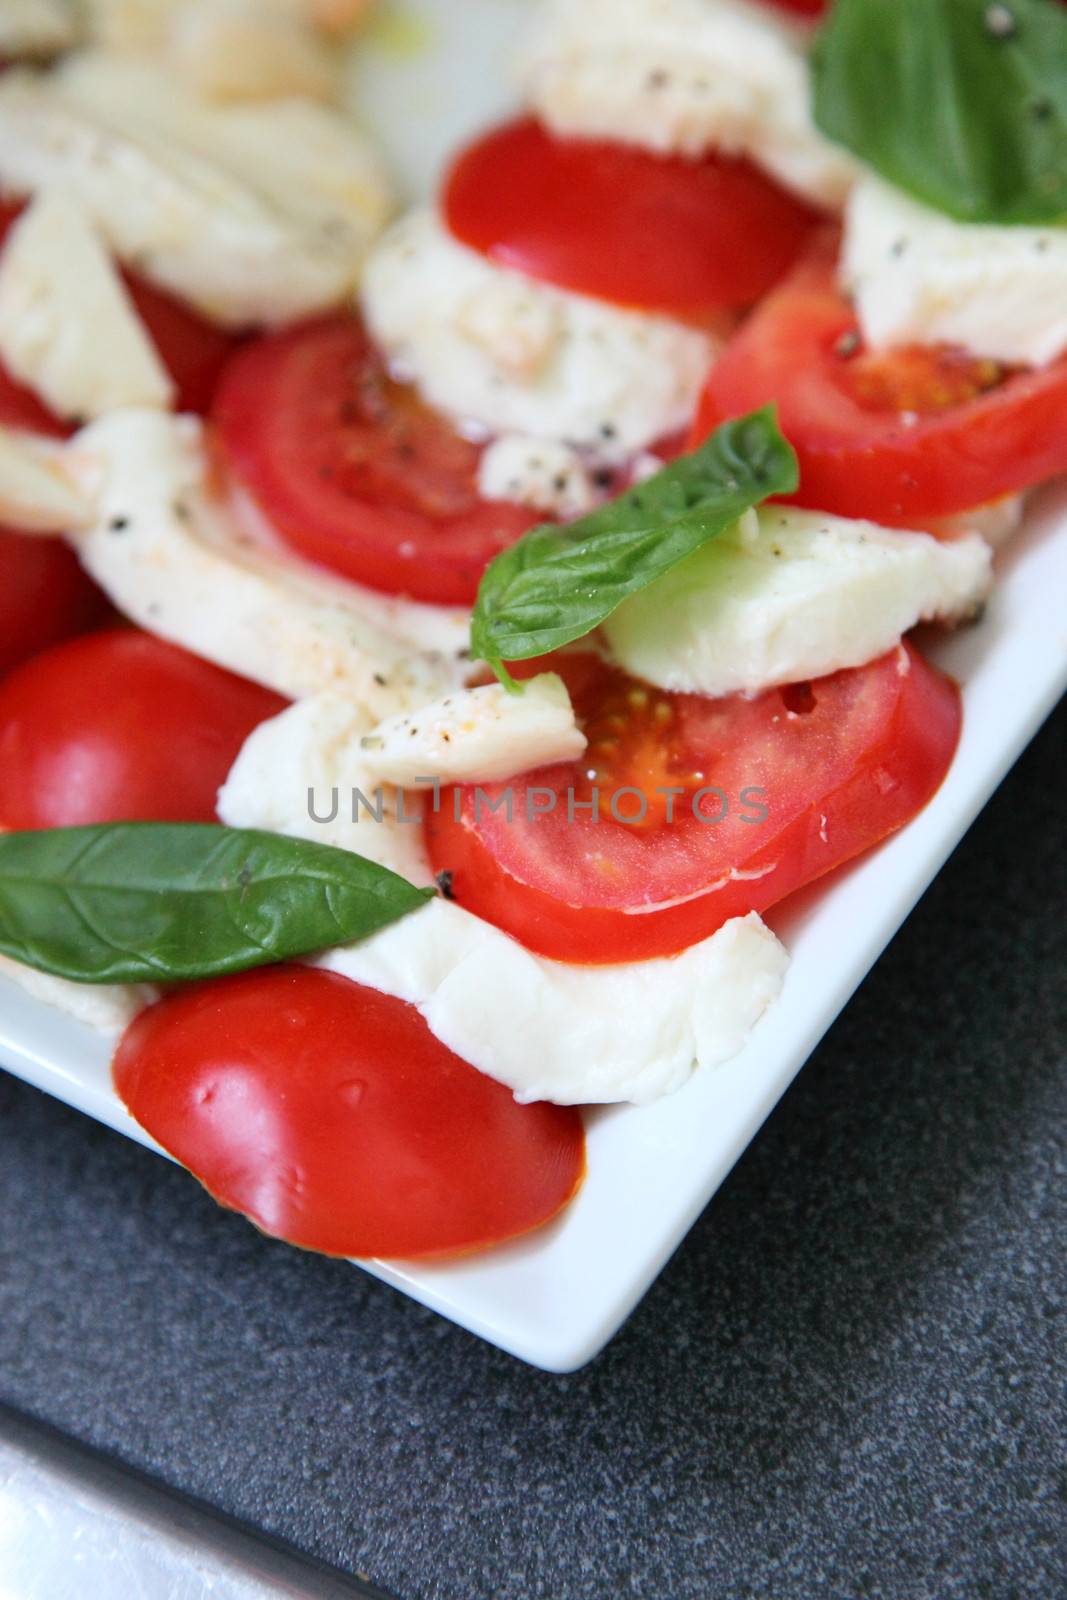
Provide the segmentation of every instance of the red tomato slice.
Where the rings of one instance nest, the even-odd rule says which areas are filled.
[[[808,17],[815,18],[823,16],[830,5],[830,0],[770,0],[775,5],[780,9],[799,14]]]
[[[546,1104],[518,1105],[508,1089],[466,1064],[436,1039],[414,1007],[330,973],[288,965],[184,988],[147,1010],[127,1030],[113,1063],[116,1089],[136,1120],[197,1177],[219,1203],[244,1214],[264,1232],[308,1249],[343,1257],[406,1257],[470,1251],[522,1234],[545,1223],[572,1199],[584,1175],[584,1135],[576,1111]]]
[[[533,119],[521,119],[492,132],[468,148],[453,166],[443,193],[446,224],[457,238],[504,266],[581,293],[628,305],[689,317],[700,317],[753,303],[790,269],[810,238],[817,215],[749,163],[712,154],[696,161],[657,155],[619,143],[555,138]]]
[[[240,342],[239,336],[212,324],[198,314],[192,307],[166,291],[128,272],[122,274],[138,312],[176,386],[175,410],[205,415],[209,409],[223,369]]]
[[[160,356],[177,385],[176,409],[203,414],[208,408],[222,368],[237,343],[235,336],[212,325],[186,304],[131,273],[123,271],[123,277],[140,316]],[[68,434],[72,429],[43,406],[32,392],[20,386],[0,366],[0,424],[57,436]],[[23,202],[0,203],[0,247],[23,207]]]
[[[547,768],[511,783],[444,791],[426,826],[433,867],[449,874],[457,902],[546,956],[582,963],[620,962],[672,954],[706,937],[731,917],[766,908],[884,838],[915,815],[938,788],[956,751],[961,715],[958,689],[906,645],[868,666],[753,697],[708,698],[655,691],[589,656],[562,656],[559,662],[590,744],[580,762]],[[619,816],[634,818],[647,805],[645,822],[630,826],[610,814],[614,795]],[[602,819],[594,822],[588,806],[598,789]],[[507,789],[514,796],[510,821],[502,798]],[[672,814],[663,789],[676,788]]]
[[[15,381],[4,366],[0,363],[0,426],[28,431],[55,438],[63,438],[72,431],[42,404],[33,392]]]
[[[106,613],[106,600],[82,569],[73,552],[61,540],[0,530],[0,674],[5,673],[29,657],[98,623]]]
[[[369,587],[441,604],[472,604],[487,562],[541,518],[509,502],[486,502],[478,494],[477,472],[481,448],[461,437],[448,420],[424,406],[412,388],[391,382],[358,320],[337,316],[261,338],[237,354],[224,375],[213,412],[224,459],[281,536],[305,557]]]
[[[797,450],[801,465],[799,503],[830,512],[908,527],[965,510],[1046,480],[1067,469],[1067,359],[1041,370],[1013,371],[944,347],[873,354],[862,350],[852,308],[835,285],[832,246],[827,240],[757,309],[728,346],[710,373],[691,443],[700,442],[725,419],[776,401],[783,431]]]
[[[21,665],[0,684],[0,828],[29,829],[128,820],[215,822],[215,797],[244,741],[255,726],[285,708],[283,698],[220,669],[160,639],[133,629],[113,629],[61,644]]]

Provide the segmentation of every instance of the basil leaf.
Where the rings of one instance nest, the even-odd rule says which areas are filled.
[[[778,429],[773,407],[721,425],[699,449],[677,460],[646,481],[575,523],[536,527],[495,559],[483,576],[472,621],[471,652],[490,663],[504,683],[512,684],[502,662],[540,656],[586,635],[607,618],[629,596],[643,589],[770,495],[792,492],[799,482],[796,456]]]
[[[936,209],[962,221],[1038,225],[1067,217],[1067,11],[1059,0],[862,0],[836,0],[815,49],[815,118],[824,133],[853,152],[891,182]]]
[[[0,951],[18,961],[56,976],[87,983],[171,982],[238,972],[362,938],[422,905],[434,892],[416,888],[392,872],[347,851],[265,832],[195,824],[120,823],[0,835]]]

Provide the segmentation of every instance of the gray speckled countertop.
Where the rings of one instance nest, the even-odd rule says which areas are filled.
[[[0,1398],[411,1600],[600,1600],[629,1595],[677,1600],[1058,1600],[1067,1594],[1064,1317],[1067,1222],[1067,869],[1063,844],[1066,718],[1061,711],[1001,791],[625,1329],[599,1360],[577,1376],[551,1377],[525,1368],[349,1268],[273,1245],[215,1207],[181,1172],[9,1078],[0,1081]]]

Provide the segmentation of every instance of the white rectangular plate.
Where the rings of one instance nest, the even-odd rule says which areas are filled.
[[[962,743],[948,779],[928,809],[905,830],[777,924],[793,957],[782,997],[739,1057],[725,1068],[697,1076],[679,1093],[648,1108],[617,1107],[592,1113],[588,1125],[589,1176],[575,1203],[556,1224],[516,1245],[445,1267],[365,1263],[367,1270],[459,1324],[532,1364],[554,1371],[570,1371],[593,1358],[629,1314],[1067,685],[1067,489],[1047,492],[1032,505],[1024,528],[1000,560],[1001,582],[982,624],[936,644],[930,653],[964,686],[965,718]],[[107,1049],[98,1037],[0,980],[0,1061],[28,1081],[150,1147],[159,1148],[129,1119],[110,1086]],[[450,72],[450,104],[464,104],[467,125],[484,120],[487,104],[481,82],[498,83],[486,64],[500,53],[502,30],[474,28],[473,8],[462,7],[466,35],[440,35],[435,59]],[[477,11],[507,30],[517,9],[509,0],[479,0]],[[402,71],[412,73],[414,102],[424,101],[425,60],[403,60]],[[407,152],[409,171],[437,158],[423,146]],[[421,10],[440,20],[443,0],[424,0]]]

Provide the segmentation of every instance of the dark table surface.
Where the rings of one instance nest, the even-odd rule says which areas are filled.
[[[0,1398],[348,1570],[361,1570],[406,1600],[581,1600],[631,1595],[669,1600],[1060,1599],[1067,1594],[1067,1496],[1064,1338],[1067,1112],[1067,871],[1062,841],[1067,720],[1061,711],[1004,786],[620,1336],[591,1368],[563,1378],[527,1369],[354,1270],[269,1243],[212,1204],[182,1172],[12,1079],[0,1076]]]

